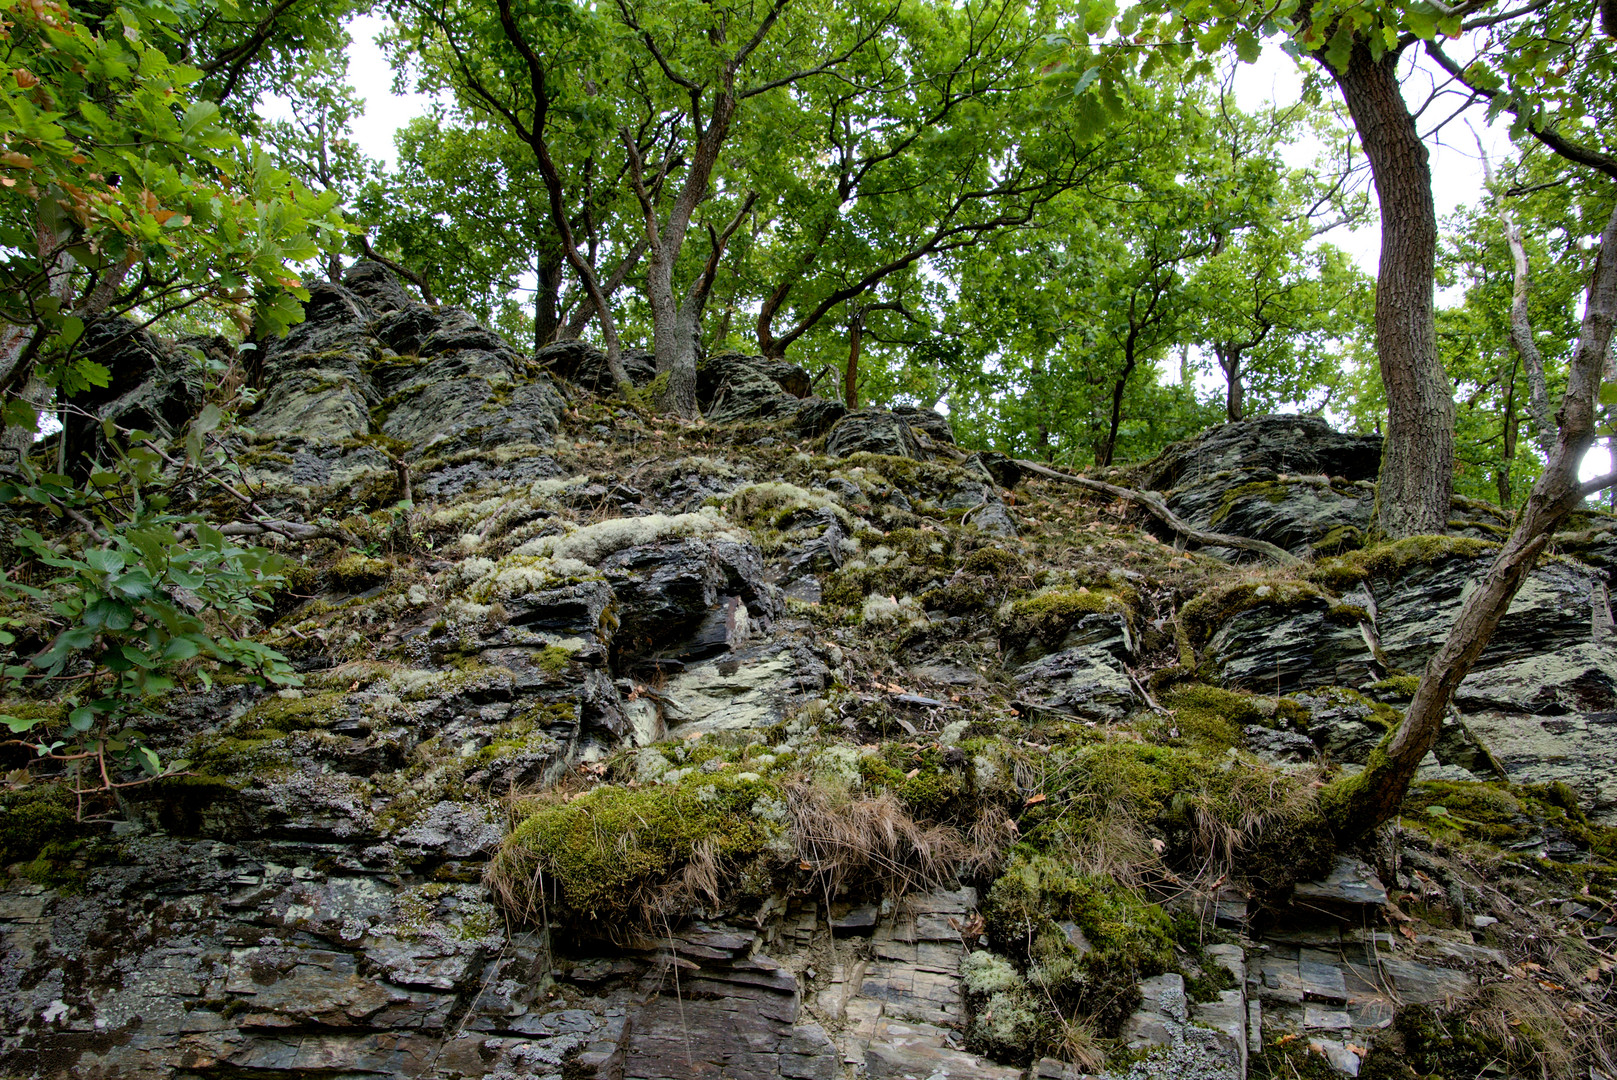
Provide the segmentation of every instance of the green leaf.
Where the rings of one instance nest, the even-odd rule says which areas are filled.
[[[1256,62],[1261,55],[1262,49],[1261,42],[1253,32],[1245,28],[1240,28],[1235,35],[1235,46],[1237,55],[1242,62],[1249,63]]]
[[[89,731],[94,725],[97,713],[91,707],[81,707],[71,711],[69,715],[69,723],[73,730],[81,732]]]
[[[123,554],[114,548],[93,549],[86,553],[85,558],[86,563],[93,569],[105,574],[114,574],[122,570],[126,564]]]
[[[134,612],[128,604],[112,598],[101,598],[90,605],[84,610],[83,619],[85,625],[92,628],[116,631],[126,630],[133,624]]]

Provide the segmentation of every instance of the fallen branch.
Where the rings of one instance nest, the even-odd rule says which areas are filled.
[[[268,534],[275,534],[292,541],[306,541],[321,538],[335,539],[348,546],[357,546],[358,542],[354,535],[341,527],[335,528],[298,522],[266,518],[256,520],[231,522],[220,525],[219,532],[226,536],[258,536]]]
[[[1029,460],[1017,459],[1016,464],[1026,470],[1040,476],[1130,501],[1142,506],[1163,524],[1188,539],[1204,545],[1226,547],[1249,551],[1266,556],[1285,566],[1303,565],[1304,560],[1269,542],[1250,538],[1201,530],[1180,518],[1170,510],[1161,496],[1153,492],[1140,491],[1058,471]]]

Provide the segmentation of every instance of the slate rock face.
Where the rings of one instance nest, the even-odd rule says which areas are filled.
[[[1455,695],[1466,725],[1493,753],[1511,780],[1520,783],[1566,782],[1590,809],[1593,819],[1617,825],[1617,775],[1609,765],[1617,755],[1617,656],[1609,642],[1595,643],[1586,641],[1473,672]]]
[[[565,340],[543,346],[534,353],[534,361],[558,376],[586,389],[606,393],[614,389],[605,353],[593,345],[579,340]],[[655,358],[646,350],[625,350],[621,357],[625,372],[635,386],[645,386],[656,376]]]
[[[1127,669],[1134,659],[1134,641],[1124,614],[1104,612],[1085,615],[1074,623],[1053,653],[1034,649],[1034,659],[1017,668],[1014,676],[1020,699],[1027,707],[1093,720],[1116,721],[1126,716],[1139,703]]]
[[[920,448],[911,429],[912,425],[886,409],[865,408],[849,414],[837,422],[831,429],[827,440],[826,453],[833,457],[845,457],[853,453],[866,452],[913,458],[920,457]]]
[[[1348,435],[1334,431],[1322,418],[1307,416],[1262,416],[1225,424],[1168,448],[1144,468],[1145,487],[1163,492],[1221,472],[1319,474],[1351,481],[1375,479],[1380,467],[1380,438]]]
[[[68,462],[76,469],[85,458],[95,458],[105,442],[99,421],[110,420],[123,428],[147,431],[165,439],[179,436],[202,407],[205,383],[201,361],[204,357],[223,365],[235,359],[235,349],[222,338],[187,337],[173,343],[162,341],[128,318],[99,319],[87,324],[78,345],[84,356],[108,369],[111,377],[107,387],[90,387],[71,398],[75,407],[95,414],[96,420],[69,413],[66,424]]]
[[[1276,607],[1258,606],[1234,615],[1215,632],[1208,646],[1228,685],[1271,693],[1329,685],[1350,685],[1376,675],[1378,665],[1361,628],[1320,597]],[[1474,581],[1488,565],[1485,557],[1442,557],[1412,566],[1395,578],[1373,577],[1342,599],[1373,611],[1371,623],[1384,654],[1396,668],[1418,672],[1441,643]],[[1594,614],[1591,571],[1567,561],[1543,562],[1529,574],[1494,637],[1478,662],[1478,670],[1589,639]]]
[[[1356,545],[1369,523],[1380,456],[1380,439],[1337,433],[1319,418],[1302,416],[1264,416],[1223,425],[1173,446],[1142,468],[1142,486],[1166,492],[1170,509],[1200,528],[1265,540],[1304,556]],[[1217,550],[1210,553],[1232,559],[1240,553]]]
[[[345,276],[350,285],[314,284],[304,318],[286,337],[261,344],[263,397],[248,421],[261,436],[331,442],[379,433],[408,446],[406,457],[445,456],[474,448],[515,443],[549,444],[565,402],[546,377],[531,380],[521,373],[519,357],[503,340],[459,308],[431,308],[413,301],[384,268],[360,262]]]

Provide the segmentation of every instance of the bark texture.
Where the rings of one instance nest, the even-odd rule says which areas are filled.
[[[1376,60],[1362,43],[1355,46],[1345,72],[1326,66],[1340,87],[1372,169],[1382,220],[1382,243],[1376,295],[1376,331],[1379,366],[1388,401],[1389,415],[1373,526],[1389,537],[1442,533],[1446,526],[1452,493],[1455,412],[1451,385],[1437,355],[1434,296],[1437,227],[1428,154],[1398,84],[1396,52]]]

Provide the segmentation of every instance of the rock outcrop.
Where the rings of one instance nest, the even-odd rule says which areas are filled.
[[[1315,803],[1316,779],[1361,765],[1397,718],[1419,670],[1488,557],[1495,518],[1462,505],[1451,536],[1362,548],[1379,446],[1295,416],[1231,424],[1171,449],[1139,473],[1193,523],[1278,543],[1310,560],[1293,570],[1236,565],[1233,552],[1184,552],[1118,506],[1029,480],[1003,455],[954,451],[947,418],[925,410],[845,409],[813,397],[803,369],[754,357],[714,355],[701,366],[702,425],[662,421],[613,396],[599,352],[571,341],[526,357],[463,312],[418,304],[380,267],[360,263],[341,284],[314,287],[304,323],[261,348],[263,396],[230,445],[262,505],[290,521],[338,521],[363,551],[326,539],[281,546],[292,561],[261,639],[290,657],[304,685],[271,689],[228,675],[165,697],[150,738],[184,774],[121,790],[86,813],[48,776],[0,793],[0,1074],[21,1077],[797,1078],[1112,1078],[1459,1074],[1497,1059],[1516,1076],[1578,1060],[1581,1036],[1609,1021],[1611,894],[1617,845],[1617,667],[1607,595],[1611,520],[1595,514],[1534,575],[1470,679],[1395,828],[1358,850],[1338,851]],[[164,344],[134,335],[106,347],[150,354],[119,398],[180,433],[187,393]],[[1531,1000],[1539,1043],[1465,1021]],[[637,386],[656,374],[642,355],[625,361]],[[1553,978],[1562,942],[1583,960]]]

